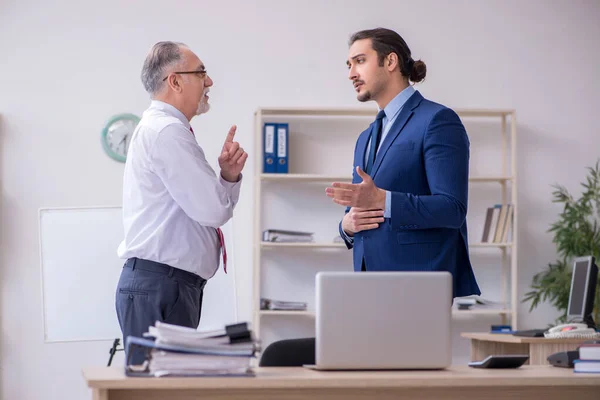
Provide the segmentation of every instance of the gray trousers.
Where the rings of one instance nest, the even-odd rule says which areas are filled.
[[[144,351],[137,349],[128,354],[127,343],[127,336],[141,337],[157,321],[194,328],[198,327],[200,321],[203,291],[206,280],[192,273],[163,264],[147,260],[131,258],[124,264],[116,292],[116,307],[117,315],[123,336],[127,360],[134,365],[142,364],[146,356]]]

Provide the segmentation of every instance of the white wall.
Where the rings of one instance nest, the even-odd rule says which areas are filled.
[[[428,97],[453,107],[484,107],[515,108],[518,112],[520,208],[519,294],[526,292],[532,275],[554,259],[555,253],[547,228],[560,210],[551,201],[551,184],[558,181],[578,193],[585,169],[600,157],[600,138],[595,117],[600,108],[598,68],[600,64],[600,4],[596,1],[371,1],[191,1],[183,2],[145,1],[59,2],[3,0],[0,4],[0,103],[2,250],[0,352],[2,398],[25,400],[43,398],[80,399],[90,396],[79,371],[82,366],[105,364],[109,343],[43,344],[37,213],[39,207],[120,204],[123,165],[112,161],[102,152],[99,139],[103,124],[109,116],[122,112],[142,113],[149,101],[138,79],[142,63],[150,46],[160,40],[186,41],[205,63],[215,84],[211,92],[212,112],[192,122],[209,159],[214,160],[230,124],[239,124],[237,139],[251,152],[253,111],[260,106],[358,106],[345,67],[348,35],[357,30],[381,25],[398,30],[408,42],[415,57],[422,58],[428,65],[428,79],[419,89]],[[252,176],[247,174],[235,219],[236,255],[240,292],[239,303],[241,316],[250,319],[251,283],[250,265],[241,263],[251,258]],[[529,316],[526,305],[519,306],[521,327],[544,326],[557,316],[550,307],[542,307]],[[476,271],[481,280],[486,273]]]

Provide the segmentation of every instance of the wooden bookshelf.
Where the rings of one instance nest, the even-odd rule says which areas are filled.
[[[254,329],[259,337],[262,323],[277,324],[277,318],[302,317],[314,317],[313,311],[278,311],[260,310],[260,297],[264,295],[261,279],[271,279],[262,272],[263,255],[268,251],[271,258],[280,251],[282,255],[296,251],[314,252],[337,251],[346,251],[345,243],[324,242],[304,243],[282,243],[262,241],[262,232],[268,226],[261,226],[262,200],[267,191],[277,191],[282,198],[285,191],[280,188],[287,183],[294,184],[294,190],[309,189],[311,184],[327,185],[333,182],[350,182],[352,178],[350,174],[328,173],[324,168],[323,173],[298,173],[292,170],[287,174],[263,173],[263,161],[261,156],[263,145],[263,122],[277,120],[287,120],[294,121],[306,119],[312,121],[349,120],[370,123],[376,113],[374,109],[352,108],[288,108],[271,107],[258,109],[255,113],[255,172],[254,202],[253,267],[254,314],[253,319]],[[467,122],[484,119],[486,124],[490,121],[499,126],[500,144],[498,150],[502,160],[495,170],[495,174],[470,176],[469,185],[491,185],[494,190],[499,190],[498,203],[514,205],[514,212],[511,229],[512,235],[508,243],[478,243],[479,238],[470,238],[474,241],[469,244],[470,253],[496,249],[499,253],[502,277],[500,283],[501,299],[496,299],[499,303],[499,308],[482,307],[469,310],[453,310],[453,317],[473,316],[497,316],[502,323],[509,323],[517,330],[517,307],[519,303],[517,296],[518,205],[517,199],[516,128],[516,115],[513,109],[455,109],[460,118]],[[298,282],[298,285],[314,285],[314,282]],[[290,127],[290,138],[294,130]]]

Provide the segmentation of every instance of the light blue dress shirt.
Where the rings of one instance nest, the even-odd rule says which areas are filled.
[[[384,109],[385,116],[382,121],[382,134],[379,145],[377,150],[379,151],[383,142],[408,99],[413,95],[415,91],[414,87],[410,85],[392,99]],[[386,190],[386,197],[384,213],[384,218],[391,218],[391,192]],[[371,144],[370,139],[364,155],[364,164],[366,164]],[[352,242],[352,237],[347,236],[346,239]],[[342,230],[344,234],[346,233]]]
[[[410,98],[415,91],[414,87],[410,85],[402,91],[395,97],[388,104],[384,109],[385,116],[382,121],[382,134],[377,151],[380,151],[381,146],[407,100]],[[391,218],[391,192],[386,191],[386,201],[384,213],[384,218]],[[365,154],[364,162],[366,165],[366,158],[369,152],[371,144],[369,140]]]

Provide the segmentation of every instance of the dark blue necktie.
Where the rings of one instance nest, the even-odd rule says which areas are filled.
[[[371,171],[375,160],[376,153],[379,146],[380,141],[382,132],[382,121],[385,116],[384,110],[381,110],[377,115],[371,134],[370,143],[370,147],[366,165],[365,171],[368,175]]]

